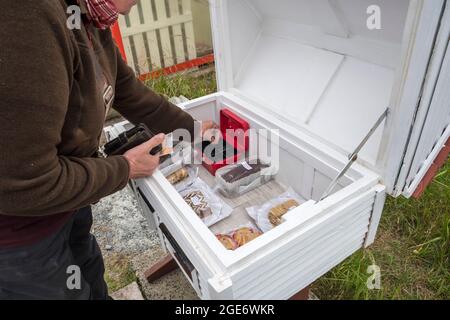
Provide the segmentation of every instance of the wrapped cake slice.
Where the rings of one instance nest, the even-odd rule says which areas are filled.
[[[260,186],[266,183],[272,179],[276,173],[277,168],[269,162],[258,159],[250,161],[243,161],[237,164],[226,166],[216,171],[216,180],[219,191],[227,197],[231,198],[239,196]]]

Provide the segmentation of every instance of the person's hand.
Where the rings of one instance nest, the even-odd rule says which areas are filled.
[[[158,134],[148,141],[126,152],[124,155],[129,164],[130,169],[129,178],[132,179],[136,179],[143,178],[151,176],[158,167],[159,166],[160,156],[159,154],[153,156],[149,153],[153,148],[159,145],[163,142],[165,138],[165,134]]]

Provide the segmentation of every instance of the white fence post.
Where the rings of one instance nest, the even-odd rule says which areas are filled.
[[[120,17],[119,22],[128,63],[133,68],[137,74],[144,74],[197,58],[191,6],[191,0],[140,0],[136,6],[134,6],[128,15]]]

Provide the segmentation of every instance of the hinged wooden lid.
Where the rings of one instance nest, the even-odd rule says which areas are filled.
[[[410,196],[421,179],[421,175],[434,159],[447,139],[450,128],[446,121],[448,117],[448,101],[439,89],[448,77],[444,57],[448,44],[450,8],[444,0],[277,0],[212,0],[211,5],[216,65],[219,89],[239,98],[267,117],[274,116],[289,126],[309,135],[320,144],[325,143],[347,156],[355,149],[385,109],[389,107],[389,116],[367,142],[359,154],[358,162],[378,173],[389,194]],[[433,138],[423,143],[421,136]],[[431,119],[441,119],[436,126]]]
[[[408,0],[389,1],[335,0],[218,0],[211,3],[215,51],[217,64],[219,90],[229,92],[251,103],[266,113],[279,118],[316,136],[347,155],[358,145],[384,110],[390,105],[392,92],[396,82],[396,75],[401,65],[403,34],[407,18],[410,13]],[[370,167],[376,167],[384,126],[383,124],[374,134],[361,151],[359,161]],[[377,5],[383,15],[382,30],[369,30],[367,23],[371,15],[367,13],[370,5]]]

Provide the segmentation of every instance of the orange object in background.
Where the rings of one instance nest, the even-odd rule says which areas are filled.
[[[121,33],[118,20],[117,20],[111,28],[112,35],[121,53],[122,57],[126,62],[127,60],[124,47]]]

